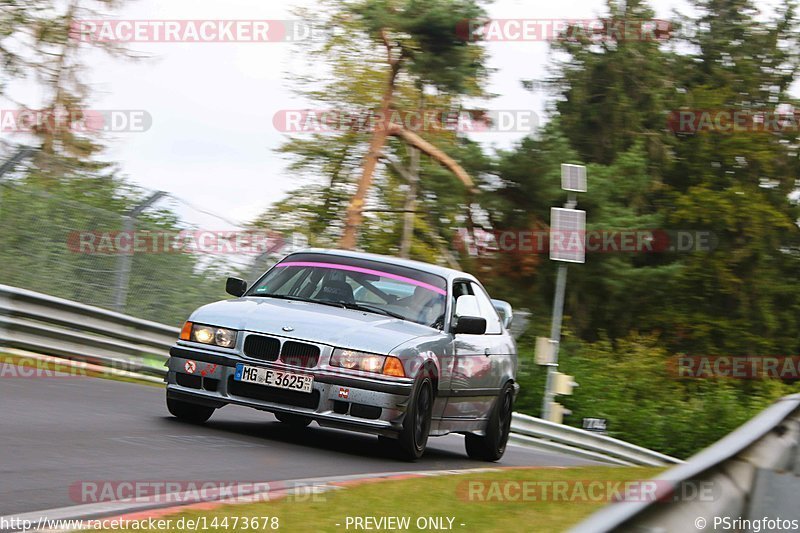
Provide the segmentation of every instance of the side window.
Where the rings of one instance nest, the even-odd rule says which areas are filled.
[[[455,299],[463,295],[469,295],[473,294],[470,287],[470,284],[464,281],[459,282],[455,282],[454,287],[453,294]]]
[[[465,281],[458,281],[454,283],[452,295],[453,299],[452,304],[452,308],[453,316],[455,316],[456,304],[458,298],[463,295],[471,295],[472,291],[469,283]]]
[[[472,287],[472,291],[477,298],[481,316],[486,319],[487,325],[486,334],[500,334],[502,331],[501,321],[499,316],[491,302],[491,301],[484,289],[479,284],[471,283]]]

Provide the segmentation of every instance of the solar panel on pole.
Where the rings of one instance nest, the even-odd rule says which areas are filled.
[[[550,241],[550,260],[578,263],[585,263],[585,211],[581,210],[560,208],[551,208]]]
[[[587,188],[586,167],[581,165],[563,164],[561,166],[561,171],[562,189],[567,191],[576,192],[586,192]]]

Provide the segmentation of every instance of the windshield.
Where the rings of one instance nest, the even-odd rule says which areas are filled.
[[[445,309],[446,281],[441,277],[414,269],[368,260],[320,254],[294,254],[276,265],[248,292],[248,296],[271,296],[339,304],[345,307],[399,318],[439,329],[443,328]]]

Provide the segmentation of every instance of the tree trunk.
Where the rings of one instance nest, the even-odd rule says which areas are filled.
[[[415,211],[417,202],[417,193],[419,177],[419,151],[413,147],[409,147],[410,164],[408,170],[409,177],[408,188],[404,209],[405,209],[403,230],[400,251],[400,257],[405,258],[409,258],[411,246],[413,240],[414,226],[416,215]]]
[[[363,209],[365,198],[371,186],[375,169],[388,136],[388,120],[390,116],[394,94],[396,77],[399,71],[400,63],[399,59],[394,60],[390,59],[391,70],[388,81],[381,103],[381,120],[373,133],[368,152],[365,158],[362,174],[359,180],[357,190],[348,207],[345,219],[345,228],[339,244],[341,249],[351,250],[355,247],[359,228],[363,220]],[[391,57],[391,49],[389,51]]]

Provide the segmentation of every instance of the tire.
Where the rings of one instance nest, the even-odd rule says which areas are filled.
[[[430,377],[426,375],[418,380],[404,420],[402,429],[395,444],[401,458],[411,461],[418,459],[424,454],[429,436],[433,403],[434,399],[432,381]]]
[[[278,421],[292,427],[299,428],[303,428],[308,426],[312,422],[311,418],[305,416],[286,413],[274,413],[274,415]]]
[[[211,416],[216,408],[186,402],[167,397],[166,401],[168,410],[171,414],[180,420],[200,424],[206,422]]]
[[[509,436],[513,406],[513,386],[508,382],[501,391],[496,401],[488,421],[485,436],[480,436],[468,433],[465,437],[465,446],[467,454],[471,459],[494,462],[499,460],[504,454]]]

